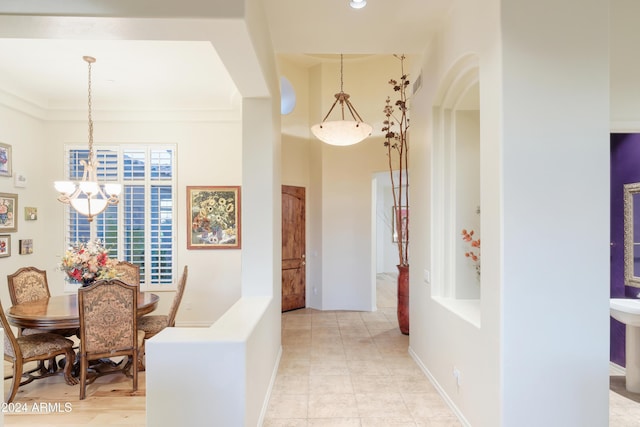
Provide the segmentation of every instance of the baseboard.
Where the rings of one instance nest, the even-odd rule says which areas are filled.
[[[626,373],[626,369],[623,367],[615,363],[610,361],[610,371],[615,374],[620,375],[625,375]]]
[[[464,427],[471,427],[471,425],[459,409],[440,385],[435,378],[429,371],[414,351],[409,347],[408,351],[410,355],[414,360],[418,366],[423,372],[456,416],[460,422]]]
[[[258,422],[257,427],[263,426],[265,416],[267,411],[272,392],[275,382],[277,375],[282,354],[282,346],[280,346],[271,378],[263,404],[260,414]]]

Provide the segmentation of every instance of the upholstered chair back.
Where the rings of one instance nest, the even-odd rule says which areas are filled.
[[[137,287],[117,279],[107,281],[99,281],[90,286],[78,289],[78,301],[80,325],[81,350],[83,354],[93,355],[100,354],[106,357],[111,353],[133,349],[137,347],[137,300],[138,294]]]
[[[46,271],[38,269],[34,267],[22,267],[14,273],[7,276],[10,297],[13,305],[31,301],[34,301],[50,297]]]
[[[140,286],[140,270],[139,266],[129,262],[125,261],[117,261],[119,262],[115,265],[115,269],[118,273],[118,279],[126,283],[135,285]]]

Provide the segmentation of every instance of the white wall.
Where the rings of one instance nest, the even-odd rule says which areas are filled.
[[[609,1],[594,1],[577,16],[574,9],[585,4],[579,1],[530,3],[513,0],[502,7],[503,51],[503,210],[504,214],[503,243],[504,264],[503,277],[503,421],[511,425],[606,425],[608,421],[609,284]],[[530,399],[547,409],[534,417],[522,417]],[[534,257],[542,268],[531,270],[531,261]],[[533,86],[522,81],[538,81],[545,84]],[[580,292],[576,295],[573,283],[580,283]],[[545,31],[541,34],[539,23],[545,21]],[[544,304],[544,316],[540,316],[540,304]],[[534,368],[522,370],[521,365]],[[544,173],[538,167],[545,164]],[[532,204],[531,194],[537,194]]]
[[[40,176],[53,166],[47,157],[42,155],[42,142],[45,137],[44,127],[42,122],[4,105],[0,101],[0,142],[12,145],[12,164],[14,175],[18,172],[28,177],[27,187],[22,188],[14,187],[14,177],[0,177],[0,192],[18,194],[17,232],[8,233],[11,237],[11,256],[7,258],[0,258],[0,264],[3,275],[10,274],[22,267],[33,266],[47,270],[50,286],[53,287],[56,282],[56,261],[51,255],[52,247],[48,239],[44,237],[46,231],[52,229],[50,219],[52,214],[51,201],[57,197],[51,182],[45,182]],[[28,255],[18,255],[19,239],[33,239],[35,253]],[[38,221],[24,221],[24,207],[38,207]],[[0,286],[0,300],[5,310],[11,305],[7,286]],[[10,103],[8,99],[3,97],[0,100]]]
[[[467,322],[448,306],[430,298],[432,289],[417,275],[412,275],[411,350],[469,426],[527,426],[608,425],[608,251],[608,150],[607,1],[591,2],[587,12],[578,19],[574,11],[581,6],[578,1],[537,3],[457,0],[435,51],[422,65],[435,82],[442,81],[447,70],[468,52],[479,54],[480,67],[481,191],[483,260],[480,328]],[[429,117],[436,86],[425,78],[425,86],[416,99],[412,113],[413,191],[412,213],[424,219],[430,216],[429,195],[429,168],[433,135],[428,123],[415,121],[415,117]],[[431,269],[428,243],[433,232],[426,222],[412,221],[412,236],[420,235],[421,239],[412,239],[412,270]],[[457,388],[452,373],[454,366],[462,372],[462,382]],[[532,404],[543,410],[531,411]]]

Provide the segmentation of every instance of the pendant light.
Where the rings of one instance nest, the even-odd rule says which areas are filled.
[[[97,175],[97,171],[99,164],[96,157],[93,146],[93,125],[91,109],[92,105],[91,90],[91,65],[97,60],[89,56],[83,56],[83,60],[88,63],[88,122],[89,144],[89,152],[87,160],[80,160],[80,163],[83,167],[83,175],[81,181],[77,182],[65,181],[56,181],[54,185],[56,189],[60,194],[58,200],[63,203],[68,204],[79,213],[87,217],[88,221],[91,222],[95,216],[101,213],[110,205],[117,204],[119,201],[118,197],[122,189],[120,184],[114,183],[108,183],[103,186],[98,182]]]
[[[340,146],[346,146],[355,144],[362,141],[372,133],[372,126],[364,122],[351,103],[349,99],[351,96],[343,91],[343,56],[341,53],[340,58],[340,92],[334,95],[336,99],[322,122],[311,127],[312,133],[320,140],[328,144]],[[340,104],[341,116],[341,120],[331,121],[326,120],[338,103]],[[345,120],[345,106],[350,114],[353,120]]]

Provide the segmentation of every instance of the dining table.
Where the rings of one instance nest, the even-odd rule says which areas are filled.
[[[67,329],[80,328],[79,318],[77,293],[54,296],[35,301],[21,303],[12,306],[6,311],[6,316],[10,324],[22,328],[29,328],[45,330]],[[148,314],[154,311],[157,307],[159,299],[159,295],[149,292],[140,292],[138,300],[138,306],[137,313],[138,317]]]

